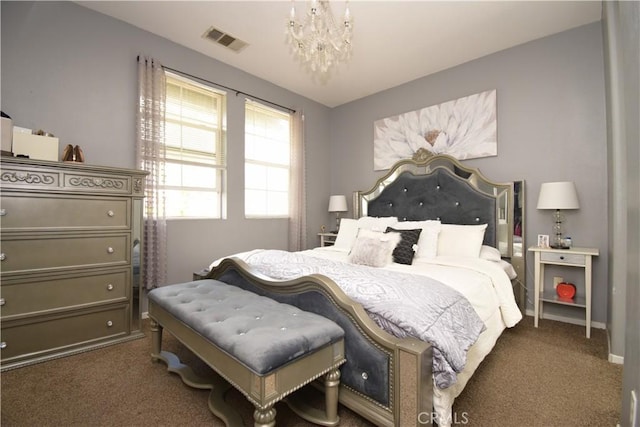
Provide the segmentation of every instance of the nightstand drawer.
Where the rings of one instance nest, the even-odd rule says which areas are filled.
[[[577,254],[553,252],[540,252],[540,258],[542,262],[552,263],[567,264],[573,265],[584,266],[585,262],[586,256],[582,254]]]
[[[540,261],[545,262],[553,262],[561,264],[585,265],[586,256],[581,254],[571,254],[567,253],[565,254],[558,252],[542,252],[540,255]]]

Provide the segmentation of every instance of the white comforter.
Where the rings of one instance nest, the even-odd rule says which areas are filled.
[[[479,258],[437,257],[429,260],[414,260],[413,265],[406,265],[393,263],[383,268],[414,274],[424,275],[440,281],[461,293],[467,298],[482,320],[486,321],[496,310],[500,310],[503,320],[507,327],[511,327],[515,325],[522,319],[522,315],[515,301],[512,288],[511,282],[504,270],[498,263]],[[302,252],[307,255],[347,262],[348,253],[331,247],[322,247]]]

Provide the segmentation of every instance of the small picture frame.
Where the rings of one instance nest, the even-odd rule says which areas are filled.
[[[549,248],[549,235],[543,235],[539,234],[538,237],[538,247],[543,248]]]

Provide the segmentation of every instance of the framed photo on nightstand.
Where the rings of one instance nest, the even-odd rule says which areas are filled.
[[[538,235],[538,242],[537,246],[541,248],[549,248],[549,235]]]

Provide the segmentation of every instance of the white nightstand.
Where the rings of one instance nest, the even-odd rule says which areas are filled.
[[[534,326],[538,328],[538,319],[543,317],[543,303],[552,303],[584,308],[586,312],[586,337],[590,339],[591,319],[592,274],[592,257],[599,255],[599,250],[594,248],[583,248],[559,249],[531,247],[528,250],[535,253],[534,280]],[[584,268],[585,278],[584,286],[585,290],[585,297],[576,297],[571,300],[564,300],[559,298],[554,290],[545,291],[544,286],[544,268],[546,264],[573,267]]]
[[[322,247],[327,246],[331,246],[335,244],[336,236],[337,238],[337,233],[317,233],[320,238],[320,246]]]

